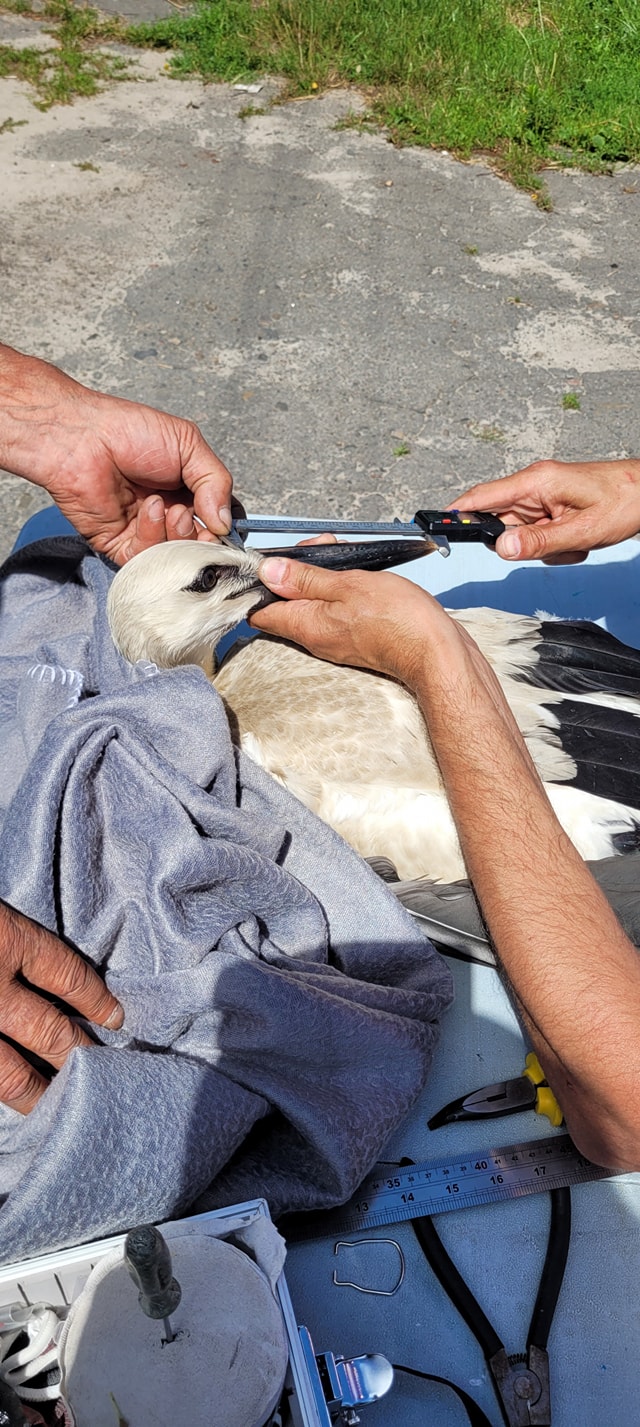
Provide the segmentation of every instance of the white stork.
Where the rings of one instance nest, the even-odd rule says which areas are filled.
[[[242,749],[341,834],[361,855],[390,857],[401,877],[451,882],[465,875],[464,863],[436,761],[415,697],[393,679],[367,671],[327,663],[284,641],[265,635],[237,643],[218,668],[214,651],[221,638],[260,606],[276,598],[259,581],[257,572],[265,552],[225,544],[169,543],[145,551],[119,570],[109,592],[108,615],[115,644],[129,661],[148,660],[163,668],[192,662],[201,665],[225,702],[233,734]],[[498,676],[561,823],[583,857],[595,860],[638,849],[640,822],[640,654],[592,623],[524,617],[489,609],[471,609],[452,613],[474,638]],[[363,561],[352,546],[330,545],[304,548],[302,557],[335,568],[354,568]],[[281,553],[302,555],[300,547]]]

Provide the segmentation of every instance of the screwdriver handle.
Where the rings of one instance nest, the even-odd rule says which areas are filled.
[[[139,1289],[138,1301],[144,1313],[153,1320],[167,1318],[179,1305],[182,1294],[180,1285],[172,1275],[172,1264],[169,1248],[161,1233],[153,1225],[142,1225],[130,1231],[125,1240],[125,1260],[131,1276]]]

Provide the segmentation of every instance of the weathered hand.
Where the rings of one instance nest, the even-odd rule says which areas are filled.
[[[640,529],[640,460],[619,460],[589,463],[537,462],[509,477],[473,487],[450,505],[461,510],[489,510],[521,528],[508,531],[497,540],[496,550],[505,560],[541,559],[548,563],[576,563],[584,560],[590,550],[608,546],[636,534]]]
[[[123,1011],[95,970],[81,957],[52,934],[0,901],[0,1101],[25,1115],[31,1110],[46,1088],[48,1081],[20,1055],[20,1047],[33,1052],[56,1069],[61,1068],[73,1047],[93,1044],[85,1031],[48,1000],[38,994],[39,989],[61,999],[90,1021],[114,1030],[123,1023]]]
[[[282,596],[283,602],[269,606],[253,615],[249,623],[261,629],[300,644],[323,660],[385,672],[411,686],[424,659],[426,626],[431,636],[454,637],[461,633],[438,603],[423,590],[408,580],[391,574],[371,574],[357,571],[336,573],[278,557],[265,560],[260,569],[260,577],[269,589]]]
[[[192,422],[139,404],[95,392],[79,384],[53,366],[0,346],[0,466],[47,489],[68,519],[99,550],[121,564],[146,547],[168,539],[209,539],[228,530],[231,522],[231,477]],[[194,513],[204,524],[205,529],[194,526]]]

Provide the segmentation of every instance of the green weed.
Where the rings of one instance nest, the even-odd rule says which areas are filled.
[[[26,120],[14,120],[10,117],[7,117],[0,125],[0,135],[6,132],[11,132],[18,127],[25,125],[28,121]]]
[[[48,0],[36,17],[52,21],[50,31],[57,44],[46,50],[30,47],[22,48],[0,45],[0,77],[10,75],[28,82],[37,93],[37,106],[45,109],[56,103],[70,103],[75,97],[95,94],[105,82],[121,78],[128,67],[128,61],[117,56],[107,54],[94,47],[101,41],[124,39],[127,25],[116,17],[100,16],[97,10],[88,7],[78,8],[68,0]],[[22,0],[1,0],[0,9],[8,9],[18,13],[31,13],[22,4]]]
[[[562,407],[566,410],[581,410],[581,401],[579,395],[575,392],[565,392],[562,397]]]

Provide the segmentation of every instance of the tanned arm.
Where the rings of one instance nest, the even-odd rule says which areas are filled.
[[[578,1148],[593,1161],[622,1170],[640,1169],[640,957],[558,822],[495,675],[470,637],[430,596],[406,580],[391,575],[337,574],[290,561],[268,560],[260,571],[266,585],[286,599],[251,617],[255,625],[308,647],[321,658],[376,669],[396,677],[414,691],[425,718],[455,819],[466,863],[497,953],[537,1053]]]
[[[500,962],[510,984],[535,1049],[563,1111],[574,1142],[593,1161],[628,1171],[640,1167],[640,960],[595,881],[561,827],[491,671],[470,642],[446,639],[446,650],[428,641],[423,667],[414,684],[442,772],[465,860]]]

